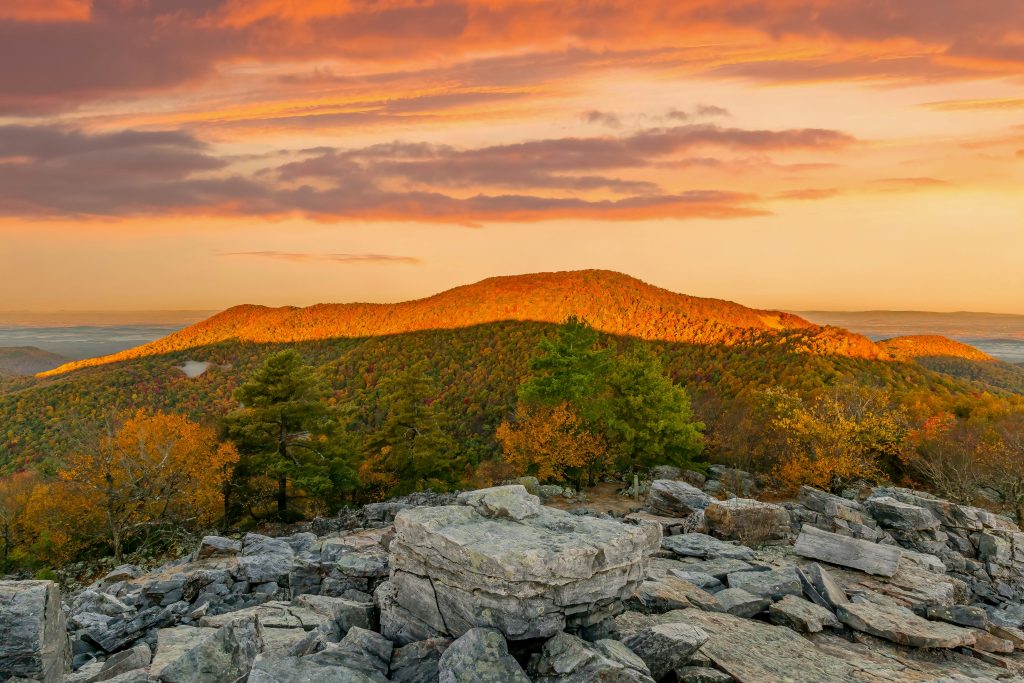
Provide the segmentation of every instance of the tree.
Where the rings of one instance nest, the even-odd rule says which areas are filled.
[[[922,478],[943,496],[959,503],[973,504],[977,496],[979,485],[979,463],[977,455],[983,439],[983,431],[979,425],[957,417],[950,413],[942,413],[929,418],[909,435],[910,446],[901,456],[901,461],[911,475]]]
[[[458,482],[461,465],[454,442],[447,430],[450,419],[437,403],[439,390],[429,371],[429,366],[425,361],[408,366],[397,373],[384,377],[378,384],[375,400],[380,418],[367,436],[365,450],[369,464],[360,469],[361,478],[381,495],[385,492],[407,492],[417,488],[448,489]]]
[[[622,467],[632,470],[661,464],[688,465],[702,452],[704,424],[694,420],[688,395],[682,387],[675,385],[665,373],[658,357],[645,347],[636,345],[627,354],[616,361],[607,381],[609,389],[606,412],[606,433]]]
[[[244,458],[240,468],[240,477],[266,475],[277,479],[277,513],[280,520],[285,521],[288,515],[288,485],[325,496],[333,487],[331,462],[339,456],[330,436],[338,427],[326,400],[326,392],[312,367],[307,366],[299,352],[289,349],[270,356],[248,381],[236,390],[235,399],[243,406],[228,416],[228,434],[237,444]]]
[[[0,540],[3,544],[0,550],[0,566],[7,566],[12,550],[24,543],[25,527],[25,514],[33,491],[40,483],[38,472],[27,470],[12,474],[0,480]]]
[[[592,422],[602,417],[604,379],[612,364],[612,350],[598,347],[599,334],[584,320],[572,315],[560,326],[554,339],[544,339],[538,344],[537,351],[530,361],[531,377],[519,388],[520,399],[529,405],[541,405],[551,407],[568,402],[583,419]]]
[[[1019,522],[1024,522],[1024,412],[1014,412],[997,416],[992,420],[987,434],[978,451],[979,484],[997,493],[1002,503],[1012,510]]]
[[[514,424],[504,420],[497,429],[496,437],[502,448],[505,461],[520,475],[536,476],[539,480],[564,482],[571,476],[579,486],[585,472],[588,485],[592,485],[596,471],[606,463],[607,449],[602,438],[591,433],[569,403],[565,402],[553,407],[541,406],[532,409],[522,403],[518,406]]]
[[[118,427],[100,435],[94,447],[86,452],[72,454],[58,476],[66,485],[88,496],[95,508],[100,511],[117,561],[122,560],[126,541],[140,533],[161,526],[166,528],[197,527],[210,522],[217,514],[222,487],[239,455],[232,444],[219,444],[213,429],[195,423],[180,415],[160,413],[149,414],[140,410]]]
[[[804,484],[830,490],[856,479],[879,480],[885,467],[896,465],[906,446],[909,433],[908,421],[904,409],[891,406],[888,395],[878,390],[844,387],[821,395],[809,402],[781,392],[776,393],[778,409],[772,426],[784,436],[787,449],[777,469],[778,476],[791,489]]]

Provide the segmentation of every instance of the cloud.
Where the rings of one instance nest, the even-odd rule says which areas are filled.
[[[1003,110],[1024,109],[1024,98],[1002,98],[998,99],[965,99],[938,101],[925,103],[920,106],[940,111],[996,111]]]
[[[804,188],[777,193],[773,198],[781,200],[798,200],[805,201],[820,200],[834,197],[842,193],[842,190],[835,188]]]
[[[35,0],[3,3],[0,13],[0,63],[19,66],[0,70],[0,113],[38,114],[72,108],[87,102],[143,97],[222,77],[240,63],[259,67],[245,72],[272,100],[270,85],[286,67],[331,65],[357,83],[369,85],[377,72],[388,71],[393,79],[418,71],[459,90],[470,85],[499,88],[510,81],[536,83],[557,77],[567,86],[584,74],[630,68],[771,81],[864,79],[924,82],[940,79],[1018,75],[1024,62],[1024,50],[1017,27],[1024,25],[1024,4],[1016,0],[943,0],[939,9],[933,0],[746,0],[740,4],[705,0],[637,2],[576,0],[525,3],[506,0],[393,0],[336,2],[332,0],[91,0]]]
[[[706,166],[720,161],[706,154],[786,152],[792,150],[836,150],[854,143],[854,138],[840,132],[820,129],[761,130],[695,124],[642,130],[619,136],[553,138],[472,148],[398,141],[355,148],[318,147],[283,156],[275,153],[245,157],[238,164],[185,131],[129,131],[93,134],[57,126],[0,126],[0,215],[28,218],[142,216],[165,214],[184,214],[277,217],[302,215],[324,221],[377,220],[471,224],[577,218],[612,221],[663,218],[733,218],[765,214],[755,194],[707,188],[667,187],[653,179],[666,164]]]
[[[951,185],[950,182],[940,179],[929,177],[896,177],[892,178],[884,178],[871,181],[873,185],[886,190],[899,191],[922,189],[947,186]]]
[[[315,253],[268,251],[244,251],[240,252],[219,252],[217,256],[228,257],[241,257],[296,262],[322,261],[343,264],[394,264],[417,265],[422,263],[421,259],[416,257],[369,253]]]
[[[582,113],[581,118],[588,123],[595,124],[604,125],[611,128],[619,128],[623,125],[619,116],[611,113],[593,110]]]

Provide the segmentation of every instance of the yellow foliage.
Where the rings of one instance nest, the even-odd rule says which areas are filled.
[[[385,446],[377,453],[372,455],[362,462],[358,470],[358,478],[367,491],[368,497],[373,500],[383,500],[399,484],[399,478],[396,473],[390,470],[387,465],[387,457],[391,451],[391,446]]]
[[[590,473],[606,464],[609,458],[604,440],[587,430],[581,419],[567,402],[551,407],[529,408],[522,404],[517,407],[515,423],[504,421],[497,428],[496,437],[501,445],[505,461],[520,475],[533,475],[541,481],[565,481],[569,472],[586,470]]]

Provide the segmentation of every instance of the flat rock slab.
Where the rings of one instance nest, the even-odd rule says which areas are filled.
[[[726,542],[705,534],[697,533],[689,533],[667,537],[662,542],[662,548],[670,551],[680,557],[690,557],[704,559],[726,558],[745,561],[754,559],[754,553],[752,549],[745,546]]]
[[[306,607],[291,603],[273,601],[256,606],[219,615],[201,617],[199,626],[219,628],[236,620],[240,617],[255,616],[259,619],[261,626],[265,628],[295,628],[311,630],[322,624],[332,620],[332,615],[322,613]]]
[[[808,525],[804,525],[794,547],[794,551],[801,556],[856,569],[872,574],[892,577],[898,569],[902,553],[898,547],[884,545],[827,532]]]
[[[701,652],[713,661],[717,667],[731,675],[741,683],[820,683],[826,681],[847,681],[856,680],[853,676],[853,666],[841,659],[827,654],[790,629],[741,618],[726,614],[684,610],[675,618],[701,627],[709,635],[709,639],[701,648]]]
[[[976,640],[975,634],[970,630],[942,622],[929,621],[919,617],[910,610],[893,605],[891,606],[865,602],[841,605],[836,612],[840,621],[852,629],[873,635],[900,644],[914,647],[933,648],[954,648],[973,645]]]
[[[659,479],[652,482],[646,504],[647,509],[653,514],[669,517],[684,517],[706,508],[712,500],[709,495],[697,488],[683,481]]]
[[[763,572],[740,572],[728,575],[727,580],[729,588],[739,588],[758,596],[767,598],[773,601],[781,600],[786,595],[799,596],[803,593],[802,585],[795,567],[787,567],[775,570]]]
[[[781,626],[785,626],[802,633],[820,632],[825,627],[838,626],[839,622],[834,613],[827,609],[802,598],[787,594],[783,599],[769,607],[769,614],[773,623]]]

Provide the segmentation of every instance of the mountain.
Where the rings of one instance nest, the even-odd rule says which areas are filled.
[[[992,362],[945,356],[961,365],[943,369],[931,356],[901,357],[860,335],[836,327],[819,327],[793,314],[747,308],[736,303],[677,294],[607,270],[494,278],[404,304],[328,304],[302,308],[235,307],[153,343],[93,361],[70,363],[39,377],[0,382],[0,468],[11,469],[40,461],[58,463],[69,446],[66,424],[98,424],[110,410],[157,409],[185,414],[211,424],[235,407],[232,391],[273,352],[292,347],[320,371],[336,402],[354,406],[352,430],[371,429],[387,407],[380,381],[412,367],[421,367],[434,393],[429,400],[445,415],[461,461],[478,464],[496,455],[495,429],[515,408],[518,386],[529,373],[529,361],[537,346],[570,314],[584,316],[603,332],[604,344],[622,349],[637,342],[659,355],[667,372],[692,395],[695,408],[710,430],[731,428],[730,405],[742,411],[743,401],[774,386],[808,399],[847,384],[882,389],[916,419],[976,405],[1024,405],[1024,383],[1017,388],[1015,377],[978,368],[1001,368]],[[185,374],[190,364],[205,363],[206,372]]]
[[[31,346],[20,346],[18,347],[0,347],[0,375],[32,375],[53,369],[68,361],[66,357]]]
[[[930,370],[996,388],[1024,394],[1024,366],[999,360],[970,345],[937,335],[909,335],[878,341],[877,345],[891,353],[895,359],[912,361]]]
[[[457,329],[504,321],[560,323],[572,314],[586,319],[597,329],[608,334],[660,341],[728,345],[749,342],[766,332],[801,331],[809,352],[882,359],[887,354],[865,337],[834,328],[822,328],[788,312],[752,309],[730,301],[689,296],[662,289],[620,273],[595,270],[498,277],[455,288],[427,298],[395,304],[320,304],[304,308],[239,305],[152,343],[104,357],[68,363],[43,375],[56,375],[87,367],[179,351],[234,339],[245,342],[290,343],[328,339],[372,337],[440,329]]]

